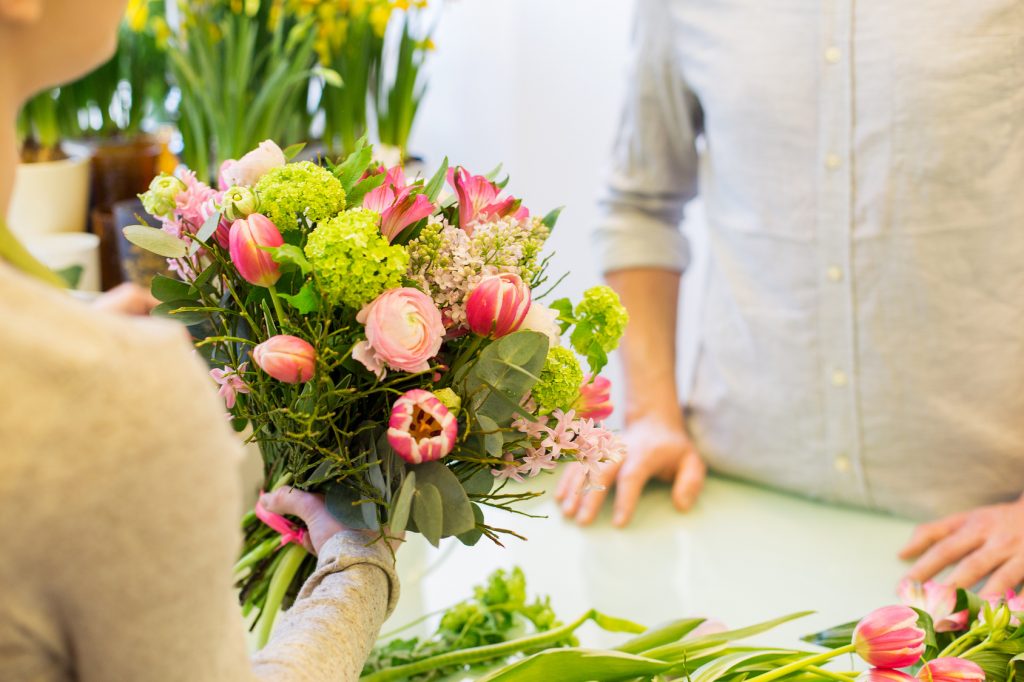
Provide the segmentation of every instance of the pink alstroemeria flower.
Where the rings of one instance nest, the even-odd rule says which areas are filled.
[[[592,380],[588,374],[580,388],[580,396],[575,405],[581,419],[592,419],[598,422],[604,421],[612,414],[614,409],[611,399],[611,381],[601,375]]]
[[[212,378],[220,387],[218,393],[224,400],[227,409],[231,409],[235,406],[237,394],[249,394],[249,388],[240,376],[245,370],[248,363],[242,363],[236,370],[229,367],[211,369],[209,373]]]
[[[413,389],[402,395],[394,404],[390,418],[387,436],[388,442],[398,455],[411,464],[417,464],[438,460],[450,453],[455,446],[458,430],[457,419],[440,400],[431,392],[420,389]]]
[[[957,589],[951,585],[943,584],[933,581],[928,581],[922,584],[908,579],[903,579],[896,590],[902,604],[919,609],[927,613],[932,617],[936,632],[952,632],[966,629],[968,616],[967,610],[953,613],[956,606]]]
[[[381,214],[381,233],[391,242],[409,226],[429,216],[436,210],[436,206],[422,193],[413,194],[414,186],[407,186],[403,170],[399,165],[386,170],[386,177],[382,185],[367,193],[363,200],[362,207]]]
[[[853,644],[858,655],[872,666],[880,668],[903,668],[913,665],[919,661],[925,650],[925,631],[917,625],[918,613],[908,606],[894,605],[877,609],[866,616],[856,626],[853,636]]]
[[[459,211],[459,227],[468,234],[472,234],[475,221],[485,219],[504,218],[510,216],[518,220],[524,220],[529,217],[529,211],[521,205],[521,201],[511,197],[499,199],[500,188],[484,176],[472,175],[462,166],[448,170],[448,182],[454,189],[458,197]]]

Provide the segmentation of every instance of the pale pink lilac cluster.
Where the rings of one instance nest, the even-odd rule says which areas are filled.
[[[556,410],[549,416],[541,416],[534,420],[521,418],[513,422],[513,427],[525,436],[527,443],[522,456],[518,458],[506,452],[504,466],[491,470],[494,477],[503,480],[508,479],[520,482],[555,468],[557,462],[563,457],[575,460],[583,466],[586,473],[585,487],[592,487],[591,483],[598,473],[600,462],[620,459],[625,453],[625,446],[616,435],[593,420],[578,417],[574,409],[567,412]]]

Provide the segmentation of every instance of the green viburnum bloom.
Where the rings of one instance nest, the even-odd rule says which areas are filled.
[[[557,346],[550,349],[539,378],[532,391],[532,395],[542,413],[546,414],[558,409],[568,411],[580,396],[580,387],[584,379],[584,373],[576,356],[570,349]]]
[[[311,162],[306,161],[273,168],[260,178],[255,187],[262,212],[282,231],[298,229],[298,215],[305,215],[307,222],[313,224],[335,216],[344,210],[346,195],[341,182],[329,171]]]
[[[592,340],[597,343],[604,352],[608,353],[616,348],[629,320],[628,313],[622,305],[616,292],[607,286],[596,286],[585,291],[582,299],[575,308],[575,315],[579,324],[588,326],[592,333]]]
[[[377,212],[355,208],[320,223],[310,235],[305,248],[305,254],[318,278],[322,292],[334,303],[341,303],[357,310],[387,290],[401,286],[409,261],[409,255],[401,245],[391,245],[379,230],[380,216]]]

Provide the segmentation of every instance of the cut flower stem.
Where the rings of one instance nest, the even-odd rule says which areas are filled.
[[[768,682],[779,679],[788,675],[828,661],[841,655],[854,652],[855,648],[855,644],[850,644],[843,647],[811,656],[794,662],[767,673],[762,674],[749,679],[747,682]]]

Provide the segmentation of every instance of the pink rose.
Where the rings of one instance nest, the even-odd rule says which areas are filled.
[[[430,297],[417,289],[409,288],[398,288],[387,291],[362,308],[357,316],[357,321],[365,325],[366,340],[357,344],[353,350],[353,357],[381,378],[386,374],[385,367],[408,372],[423,372],[429,369],[429,360],[437,355],[440,349],[445,331],[440,312]]]
[[[255,149],[247,153],[239,160],[229,159],[221,165],[218,183],[223,191],[232,186],[253,186],[265,174],[272,169],[286,164],[287,160],[283,152],[277,144],[270,140],[265,140]]]

